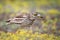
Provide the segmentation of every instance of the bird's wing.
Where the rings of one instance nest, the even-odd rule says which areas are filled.
[[[23,23],[26,19],[27,18],[14,18],[11,22],[19,24]]]

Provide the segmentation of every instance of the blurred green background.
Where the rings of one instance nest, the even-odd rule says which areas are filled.
[[[8,24],[7,26],[5,21],[11,17],[13,17],[22,12],[29,13],[39,12],[46,16],[47,22],[45,23],[43,23],[43,25],[47,25],[51,24],[52,26],[50,28],[47,26],[49,30],[51,28],[52,31],[57,33],[60,34],[60,0],[0,0],[0,27],[5,30],[6,30],[5,26],[11,28],[9,26]],[[14,29],[16,25],[16,27],[19,26],[14,24],[13,25],[9,25],[14,28],[11,29]],[[49,17],[53,19],[52,20],[50,19],[49,18]],[[54,21],[53,18],[52,17],[54,17]]]
[[[60,0],[0,0],[0,40],[29,40],[30,39],[30,40],[60,40]],[[37,27],[32,30],[35,30],[35,33],[33,33],[34,31],[33,32],[31,30],[29,31],[29,30],[26,31],[26,30],[20,28],[19,30],[17,30],[21,26],[16,24],[7,25],[5,21],[8,20],[9,18],[15,17],[16,15],[19,15],[19,13],[35,13],[35,12],[38,12],[41,13],[43,16],[47,17],[45,19],[47,20],[45,22],[44,21],[42,22],[42,27],[40,29]],[[40,34],[40,31],[43,32]],[[18,31],[16,32],[16,30]],[[5,32],[7,32],[6,34]],[[9,32],[11,32],[10,34]],[[16,33],[14,33],[15,31]],[[20,31],[19,31],[20,30]],[[3,32],[2,31],[3,31]],[[45,33],[45,34],[44,33]],[[57,36],[56,36],[57,35]]]

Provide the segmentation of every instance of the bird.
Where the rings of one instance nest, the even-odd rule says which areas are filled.
[[[39,14],[41,13],[36,12],[32,14],[30,13],[23,14],[23,13],[18,15],[13,18],[9,18],[6,22],[8,23],[6,24],[19,24],[21,27],[22,28],[30,27],[31,31],[33,29],[31,28],[35,20],[41,20],[42,18],[42,21],[44,17]]]

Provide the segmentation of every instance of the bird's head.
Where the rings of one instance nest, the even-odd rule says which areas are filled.
[[[35,12],[33,15],[33,16],[43,20],[45,20],[45,16],[44,16],[40,13],[39,12]]]

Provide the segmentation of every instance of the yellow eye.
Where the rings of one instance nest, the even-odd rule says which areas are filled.
[[[34,14],[34,16],[37,16],[37,14]]]

